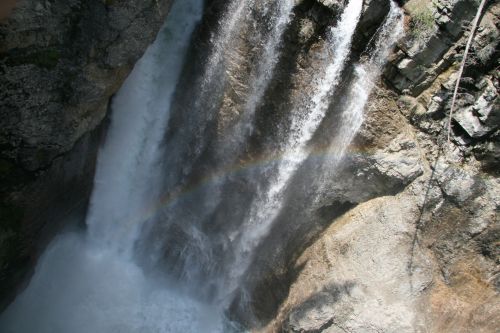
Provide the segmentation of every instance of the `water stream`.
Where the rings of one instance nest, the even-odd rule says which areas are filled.
[[[314,96],[303,96],[291,111],[292,115],[292,122],[288,137],[283,140],[281,149],[283,154],[268,188],[257,194],[256,198],[249,206],[249,211],[245,220],[241,225],[234,250],[234,262],[230,265],[228,276],[225,282],[226,286],[225,290],[230,293],[238,287],[240,278],[245,272],[250,264],[253,252],[260,242],[267,234],[276,216],[280,211],[285,189],[294,173],[300,165],[308,156],[306,145],[313,135],[324,116],[330,102],[328,97],[332,95],[339,82],[339,79],[349,54],[352,38],[360,16],[363,0],[351,0],[345,9],[336,27],[332,28],[328,36],[332,54],[332,62],[319,73],[320,77],[313,83],[314,87],[310,91],[314,92]]]
[[[160,144],[168,123],[171,98],[180,74],[192,33],[203,12],[203,0],[184,0],[175,2],[166,24],[161,31],[156,41],[145,53],[113,101],[113,110],[110,128],[104,146],[99,153],[95,183],[87,220],[88,230],[85,235],[74,233],[59,236],[41,258],[29,286],[0,317],[1,332],[48,333],[131,332],[218,332],[222,330],[221,314],[209,306],[177,293],[153,278],[146,276],[133,259],[132,251],[142,225],[148,216],[151,203],[159,193],[158,185]]]
[[[354,138],[361,126],[364,120],[364,110],[371,93],[375,86],[377,80],[380,76],[391,50],[400,38],[404,36],[403,16],[403,12],[396,3],[391,1],[389,13],[373,38],[362,60],[354,65],[354,79],[349,88],[347,94],[344,104],[342,106],[341,124],[337,133],[335,133],[328,150],[327,157],[323,164],[317,180],[320,194],[326,190],[323,184],[328,183],[325,178],[332,178],[336,171],[338,163],[342,161],[347,148]]]
[[[243,276],[250,270],[257,249],[267,237],[279,213],[285,208],[287,191],[299,169],[311,155],[309,145],[327,114],[350,61],[352,41],[363,10],[363,0],[349,0],[336,22],[327,30],[322,58],[328,60],[315,70],[306,88],[291,99],[289,114],[283,121],[287,130],[276,145],[274,162],[259,168],[242,168],[242,172],[226,172],[228,168],[244,158],[252,136],[256,133],[255,118],[277,70],[284,48],[284,36],[293,18],[295,1],[235,0],[228,2],[212,35],[201,73],[188,84],[191,101],[188,112],[176,105],[178,89],[182,84],[193,34],[204,15],[204,0],[177,0],[156,40],[148,49],[113,100],[110,128],[98,158],[94,187],[86,220],[87,231],[59,234],[41,257],[29,285],[0,317],[0,330],[7,333],[208,332],[236,332],[242,330],[228,320],[228,309],[237,291],[244,290]],[[392,47],[403,33],[401,9],[391,1],[391,10],[359,62],[354,65],[354,74],[347,88],[337,133],[333,134],[328,155],[336,156],[323,164],[313,187],[320,194],[325,177],[329,178],[362,124],[364,108]],[[234,112],[221,130],[212,130],[221,109],[229,103]],[[241,50],[231,47],[249,44],[256,59],[249,60]],[[228,91],[238,97],[229,102]],[[246,75],[236,75],[244,67]]]

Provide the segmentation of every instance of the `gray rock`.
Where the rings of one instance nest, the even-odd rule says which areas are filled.
[[[110,97],[116,92],[134,64],[153,40],[162,23],[170,5],[171,0],[134,0],[112,1],[92,0],[88,1],[74,0],[36,1],[18,0],[15,8],[0,25],[0,234],[4,235],[0,241],[0,311],[28,277],[40,252],[73,212],[85,210],[92,184],[96,156]]]
[[[474,104],[466,108],[461,108],[455,113],[454,118],[457,122],[467,133],[471,138],[480,138],[485,136],[497,129],[500,124],[500,104],[497,90],[492,81],[488,78],[484,78],[480,84],[482,88],[482,92],[474,103]]]
[[[479,178],[473,174],[464,170],[458,166],[445,163],[438,163],[435,171],[437,180],[444,193],[458,203],[463,203],[479,193],[481,189],[481,183]]]
[[[499,321],[493,319],[499,311],[498,296],[498,259],[491,240],[498,239],[499,184],[497,180],[499,155],[498,106],[498,75],[494,74],[491,52],[482,57],[478,50],[496,48],[499,4],[491,4],[484,15],[462,84],[454,123],[465,129],[452,134],[453,143],[446,144],[446,116],[457,75],[457,65],[464,45],[463,29],[474,16],[478,3],[474,1],[433,0],[436,7],[435,18],[439,26],[428,39],[418,43],[409,39],[402,43],[386,74],[391,86],[412,95],[399,98],[399,110],[394,110],[387,95],[381,94],[370,101],[364,128],[359,136],[364,138],[356,148],[363,153],[348,155],[343,170],[332,181],[322,204],[338,205],[343,202],[354,202],[358,205],[333,222],[314,244],[304,251],[297,260],[289,264],[293,272],[292,284],[275,320],[262,331],[269,332],[495,332]],[[399,111],[413,127],[409,130],[395,117],[389,117]],[[419,5],[425,1],[410,0],[407,4]],[[487,160],[488,174],[481,171]],[[488,295],[492,301],[480,295]]]
[[[432,280],[432,264],[417,251],[411,251],[412,224],[418,217],[418,210],[414,201],[404,193],[395,198],[389,197],[379,198],[360,205],[330,227],[316,243],[307,250],[299,261],[303,261],[305,265],[297,280],[292,287],[288,305],[291,311],[284,315],[285,320],[284,332],[338,332],[393,332],[414,332],[418,319],[415,312],[416,306],[412,294],[429,286]],[[412,261],[413,274],[409,274],[407,266]]]
[[[35,170],[47,167],[55,157],[69,151],[78,139],[98,125],[106,115],[108,99],[118,88],[134,64],[154,38],[162,22],[171,0],[138,1],[130,0],[114,3],[97,0],[83,2],[78,0],[70,1],[36,2],[20,0],[6,22],[0,24],[0,62],[2,74],[0,78],[0,144],[3,148],[2,157],[17,161],[24,169]],[[33,150],[38,150],[37,156],[32,155]]]
[[[382,151],[375,153],[374,158],[375,166],[380,173],[388,177],[397,179],[404,184],[408,184],[422,174],[423,170],[420,153],[415,142],[410,139],[405,135],[401,135],[392,142],[387,148]]]
[[[318,2],[331,9],[337,10],[343,6],[344,2],[345,1],[339,0],[317,0]]]

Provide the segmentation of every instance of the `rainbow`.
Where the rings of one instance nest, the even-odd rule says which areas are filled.
[[[173,205],[183,199],[214,184],[223,182],[228,177],[241,175],[250,171],[268,167],[289,159],[291,155],[288,153],[271,154],[254,157],[246,161],[241,160],[237,162],[213,172],[188,185],[183,185],[164,194],[159,196],[157,200],[146,207],[141,217],[134,220],[128,221],[128,224],[142,223],[152,218],[161,210]],[[310,150],[307,161],[315,160],[317,161],[334,160],[339,158],[339,153],[331,148],[331,146],[317,147]],[[358,147],[352,147],[343,154],[344,159],[347,156],[351,156],[372,155],[372,150]]]

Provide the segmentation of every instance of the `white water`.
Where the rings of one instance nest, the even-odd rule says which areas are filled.
[[[225,60],[225,56],[231,47],[230,42],[236,38],[244,21],[245,9],[249,8],[253,3],[254,0],[233,0],[229,5],[226,11],[219,22],[217,32],[211,37],[212,49],[207,62],[205,73],[203,76],[203,82],[202,91],[204,92],[209,91],[218,70],[223,68]]]
[[[331,149],[340,149],[340,159],[344,154],[345,150],[352,140],[362,124],[364,119],[364,108],[379,76],[383,67],[386,63],[390,52],[394,45],[404,35],[403,16],[403,11],[391,0],[389,13],[386,18],[383,25],[379,28],[378,35],[371,54],[368,60],[360,63],[355,66],[355,79],[350,88],[347,99],[347,103],[344,109],[341,130],[338,136],[341,138],[341,142]]]
[[[384,22],[378,30],[376,34],[374,43],[369,51],[370,53],[368,58],[355,65],[354,70],[354,79],[349,88],[343,109],[340,128],[328,150],[327,156],[329,157],[327,161],[323,166],[322,177],[317,178],[320,190],[318,193],[325,191],[324,184],[328,184],[327,178],[332,178],[338,164],[342,160],[349,145],[352,141],[363,123],[364,119],[364,110],[377,79],[380,77],[381,71],[386,63],[390,52],[396,43],[404,35],[403,14],[401,8],[397,6],[395,2],[391,1],[390,6],[390,10]]]
[[[265,44],[263,52],[254,74],[251,79],[251,88],[248,99],[243,109],[243,117],[238,125],[236,131],[240,133],[237,137],[236,144],[241,145],[243,140],[249,135],[252,129],[253,119],[256,109],[262,98],[272,78],[272,75],[279,59],[279,52],[284,32],[289,23],[294,5],[295,0],[280,0],[278,5],[277,12],[268,23],[271,27],[267,41]]]
[[[53,243],[40,260],[33,278],[29,286],[4,313],[0,320],[0,326],[3,333],[91,333],[182,332],[221,332],[220,314],[214,311],[210,306],[197,302],[166,288],[162,281],[156,281],[144,275],[142,270],[132,261],[117,256],[115,251],[99,249],[89,245],[88,241],[79,235],[62,235]]]
[[[277,4],[267,3],[263,0],[263,10],[267,18],[266,22],[260,23],[266,26],[267,30],[260,38],[263,45],[259,58],[250,75],[249,81],[244,84],[249,86],[245,103],[241,107],[240,116],[237,122],[225,136],[225,141],[220,142],[218,149],[219,157],[229,164],[233,162],[240,152],[249,136],[253,130],[253,122],[256,110],[260,104],[273,76],[274,71],[279,59],[282,43],[283,35],[290,21],[295,2],[294,0],[280,0]],[[240,67],[236,65],[235,68]]]
[[[326,115],[348,60],[353,36],[362,8],[362,0],[350,0],[337,25],[329,32],[325,54],[331,55],[331,60],[314,73],[315,79],[290,111],[291,119],[289,132],[280,140],[278,153],[283,157],[271,172],[259,171],[254,173],[264,180],[271,174],[268,187],[258,188],[253,202],[243,203],[245,218],[234,222],[238,227],[235,235],[225,230],[220,231],[223,246],[204,232],[202,223],[216,209],[222,193],[226,198],[233,192],[223,193],[224,179],[207,187],[206,193],[182,204],[170,206],[164,213],[162,223],[179,223],[190,238],[182,246],[179,261],[184,261],[182,281],[192,294],[217,291],[215,303],[209,304],[193,299],[144,273],[134,260],[134,244],[142,236],[141,231],[153,213],[150,204],[158,201],[162,183],[175,184],[162,178],[167,174],[188,176],[196,164],[184,156],[200,156],[201,147],[190,147],[191,138],[197,136],[203,141],[203,129],[209,116],[202,113],[218,112],[215,107],[222,92],[220,83],[225,81],[225,64],[230,57],[230,48],[249,22],[250,11],[258,7],[256,0],[232,0],[219,23],[203,73],[198,78],[192,95],[198,98],[182,129],[175,129],[175,137],[166,148],[161,146],[170,116],[170,106],[181,72],[192,32],[202,15],[203,0],[177,0],[160,35],[135,68],[114,101],[111,126],[104,146],[100,152],[94,190],[87,222],[88,235],[66,234],[56,239],[40,260],[30,285],[0,318],[1,332],[77,332],[219,332],[229,330],[221,312],[232,300],[232,294],[241,286],[241,280],[251,263],[256,249],[269,232],[284,203],[287,189],[297,171],[309,155],[308,145]],[[279,59],[282,39],[291,17],[294,0],[285,0],[273,6],[263,1],[261,8],[269,18],[269,34],[256,37],[262,54],[255,62],[248,80],[248,94],[242,106],[242,116],[218,149],[226,159],[238,158],[227,153],[243,151],[252,130],[254,114],[266,92]],[[391,11],[378,33],[368,59],[357,64],[342,115],[342,123],[330,151],[340,158],[363,122],[363,109],[390,49],[402,32],[401,10],[391,2]],[[218,251],[234,251],[229,262],[213,262],[225,255],[213,255]],[[161,244],[150,254],[160,261],[165,255]],[[196,150],[196,154],[185,153],[192,148]],[[168,235],[160,234],[160,240]]]
[[[306,105],[300,104],[298,109],[292,110],[293,115],[291,128],[287,139],[283,141],[284,158],[280,161],[276,175],[274,176],[268,189],[258,195],[256,199],[251,204],[247,218],[234,238],[236,243],[235,249],[234,262],[230,267],[224,292],[230,295],[238,286],[242,276],[252,261],[252,254],[263,238],[268,234],[273,222],[280,210],[283,199],[284,191],[292,176],[308,155],[307,144],[323,119],[330,103],[330,97],[339,83],[340,75],[345,66],[346,61],[349,55],[352,38],[361,14],[363,0],[351,0],[344,10],[337,26],[331,30],[329,43],[331,43],[332,61],[326,68],[323,76],[315,83],[313,88],[314,94]]]
[[[232,164],[238,155],[245,146],[245,142],[253,131],[253,122],[256,110],[262,100],[264,94],[269,85],[279,58],[283,35],[290,21],[294,4],[294,0],[279,0],[274,14],[269,9],[270,5],[266,4],[264,8],[268,15],[273,14],[268,21],[269,29],[269,33],[264,39],[264,45],[262,54],[259,58],[257,63],[250,76],[249,81],[250,88],[247,99],[242,107],[241,116],[235,125],[225,137],[225,141],[221,142],[217,148],[217,153],[224,164]],[[212,207],[206,211],[207,215],[212,212],[220,201],[220,197],[222,189],[223,181],[216,183],[211,189],[212,195]]]
[[[94,184],[87,221],[89,228],[89,238],[95,245],[114,249],[120,252],[130,252],[137,237],[144,220],[148,215],[151,203],[156,201],[159,194],[159,176],[162,172],[160,144],[164,137],[170,114],[170,103],[178,81],[192,32],[202,14],[203,0],[177,1],[166,25],[160,34],[157,41],[148,49],[147,53],[138,63],[114,99],[111,124],[105,143],[99,154]]]
[[[239,107],[241,115],[236,125],[224,137],[225,141],[218,142],[217,151],[218,159],[228,164],[232,162],[245,142],[246,138],[251,134],[253,117],[265,91],[269,84],[279,57],[279,53],[283,34],[289,22],[294,4],[294,0],[279,1],[275,4],[262,0],[234,0],[229,3],[218,24],[216,31],[211,38],[211,46],[205,65],[194,90],[195,100],[193,114],[187,115],[188,119],[183,125],[182,132],[197,139],[190,141],[182,134],[177,136],[177,141],[171,144],[172,148],[181,152],[175,155],[181,155],[183,150],[192,150],[189,161],[181,159],[171,159],[174,165],[183,164],[182,176],[192,173],[193,162],[200,156],[207,144],[205,136],[206,127],[217,114],[219,105],[225,90],[238,90],[237,86],[241,82],[227,80],[232,75],[231,68],[238,70],[241,64],[248,61],[247,56],[238,52],[237,45],[245,34],[248,27],[255,24],[252,20],[251,12],[254,7],[261,6],[267,17],[260,23],[269,27],[269,32],[251,38],[259,40],[254,42],[262,45],[262,54],[257,58],[248,81],[243,86],[249,87],[244,105]],[[218,204],[214,196],[212,209]],[[220,190],[215,184],[211,192]],[[207,207],[207,216],[211,208]],[[224,87],[227,83],[231,87]]]
[[[169,104],[180,74],[192,32],[202,15],[203,0],[184,0],[175,2],[165,26],[154,43],[139,62],[114,100],[111,124],[104,147],[100,152],[88,221],[88,235],[65,234],[55,240],[40,260],[29,286],[0,317],[0,326],[5,333],[48,333],[205,332],[222,332],[221,314],[216,312],[210,307],[176,293],[143,273],[133,260],[131,254],[141,226],[148,217],[148,206],[158,194],[157,181],[160,145],[169,117]]]
[[[245,97],[245,101],[239,106],[241,115],[236,123],[225,134],[222,141],[217,142],[215,153],[222,167],[232,164],[244,148],[247,140],[252,131],[255,112],[270,82],[279,59],[284,32],[290,21],[295,0],[285,0],[274,3],[265,1],[247,0],[245,1],[234,1],[229,4],[217,33],[218,38],[213,38],[214,44],[202,78],[202,94],[197,103],[201,104],[207,101],[206,93],[214,94],[213,86],[221,83],[212,82],[215,78],[224,82],[226,76],[232,75],[231,69],[240,69],[240,63],[249,60],[233,54],[238,52],[233,45],[238,45],[240,36],[246,34],[244,30],[251,23],[249,13],[250,7],[260,5],[263,11],[261,24],[266,26],[265,32],[251,38],[258,39],[262,54],[256,59],[246,83],[248,92]],[[167,215],[175,218],[176,222],[182,221],[183,228],[187,230],[191,240],[185,245],[182,271],[183,279],[189,281],[195,281],[201,277],[200,269],[206,271],[215,269],[211,240],[198,229],[202,227],[198,222],[208,218],[217,208],[223,194],[223,188],[226,179],[222,178],[216,182],[210,183],[204,190],[206,195],[198,199],[196,214],[191,207],[181,204],[171,206]],[[225,63],[232,63],[223,73],[217,73]],[[206,124],[201,124],[196,131]],[[224,285],[219,287],[226,289]]]

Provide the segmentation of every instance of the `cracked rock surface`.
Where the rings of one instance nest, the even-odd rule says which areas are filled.
[[[96,155],[110,98],[119,88],[135,63],[155,37],[170,6],[171,0],[122,0],[112,1],[92,0],[88,1],[76,0],[10,0],[0,5],[0,309],[5,305],[29,274],[42,248],[61,227],[61,220],[66,220],[76,211],[84,211],[91,189]]]

